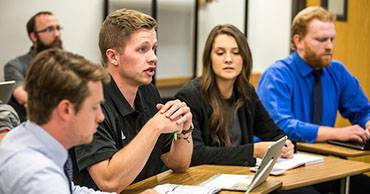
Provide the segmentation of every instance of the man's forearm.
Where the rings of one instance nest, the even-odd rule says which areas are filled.
[[[101,190],[107,191],[111,191],[120,192],[129,185],[130,185],[137,176],[143,169],[159,137],[159,133],[156,133],[149,121],[140,131],[136,137],[127,145],[116,153],[113,156],[110,160],[103,161],[94,165],[89,168],[89,172],[95,182]]]
[[[336,139],[334,136],[335,136],[335,133],[334,128],[330,127],[320,126],[318,130],[318,132],[316,142],[324,142],[329,140]]]
[[[187,135],[184,135],[184,137],[180,136],[178,140],[172,142],[171,149],[168,153],[162,155],[162,159],[166,166],[176,172],[183,172],[187,170],[189,168],[191,160],[193,148],[193,143],[192,139],[191,134]],[[186,139],[183,138],[185,137]]]

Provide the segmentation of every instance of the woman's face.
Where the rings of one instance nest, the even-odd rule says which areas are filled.
[[[216,81],[235,81],[237,77],[241,72],[243,65],[243,60],[240,54],[239,48],[236,41],[234,37],[225,34],[221,34],[216,36],[212,47],[211,54],[212,69],[216,76]]]

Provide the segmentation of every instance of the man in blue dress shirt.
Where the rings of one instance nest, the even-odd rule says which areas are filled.
[[[110,79],[109,74],[100,66],[93,64],[81,57],[58,49],[51,49],[41,53],[36,57],[31,65],[25,81],[25,89],[28,94],[28,120],[9,132],[0,144],[0,193],[22,194],[27,193],[44,194],[91,193],[99,193],[85,187],[75,186],[67,175],[64,166],[68,157],[67,149],[77,145],[91,143],[98,124],[105,119],[100,106],[104,99],[103,95],[102,82],[107,83]]]
[[[369,139],[370,127],[370,105],[368,100],[355,77],[354,78],[341,62],[332,59],[334,40],[336,35],[335,26],[335,16],[323,8],[317,7],[308,7],[297,14],[293,21],[292,28],[291,46],[296,51],[286,58],[276,62],[267,69],[261,77],[257,92],[263,104],[276,123],[288,134],[289,138],[295,141],[310,142],[323,142],[329,140],[339,140],[343,141],[354,140],[362,143]],[[370,180],[365,174],[351,177],[350,193],[366,193],[370,190],[369,186]],[[349,119],[353,125],[341,128],[334,128],[336,116],[338,109],[344,117]],[[314,186],[321,192],[338,192],[339,186],[337,181]]]
[[[360,142],[364,142],[369,139],[370,125],[370,105],[356,78],[349,72],[341,62],[332,59],[334,40],[336,35],[335,26],[335,16],[322,8],[316,7],[310,7],[301,11],[293,20],[292,29],[291,46],[296,51],[286,58],[276,62],[267,69],[263,74],[259,82],[258,94],[265,107],[276,123],[288,134],[289,138],[295,141],[310,142],[323,142],[329,140],[339,140],[343,141],[354,140]],[[334,127],[338,109],[342,116],[351,120],[352,125],[347,127],[337,128]],[[315,104],[314,91],[317,85],[321,94]],[[314,74],[318,74],[318,78],[321,82],[319,87],[316,83]],[[321,110],[315,112],[315,108]]]

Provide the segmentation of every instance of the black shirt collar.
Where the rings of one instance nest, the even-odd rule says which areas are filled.
[[[107,102],[111,102],[113,106],[116,106],[116,108],[122,116],[123,117],[124,117],[136,111],[141,112],[145,112],[150,109],[149,108],[146,103],[142,103],[144,102],[142,91],[143,92],[141,88],[144,86],[140,86],[135,97],[135,101],[134,102],[136,110],[133,109],[125,98],[120,91],[113,78],[111,76],[111,82],[105,85],[104,86],[104,95]]]

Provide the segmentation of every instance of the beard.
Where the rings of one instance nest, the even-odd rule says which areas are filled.
[[[42,42],[40,38],[38,37],[36,41],[35,48],[36,49],[36,53],[40,53],[40,52],[45,50],[47,49],[54,48],[58,48],[62,49],[63,48],[62,43],[62,42],[59,38],[55,38],[54,41],[49,44],[44,44],[46,43]]]
[[[328,66],[332,61],[332,52],[330,51],[325,51],[325,53],[319,55],[314,52],[308,47],[306,47],[305,52],[305,61],[310,65],[315,68],[323,68]]]

